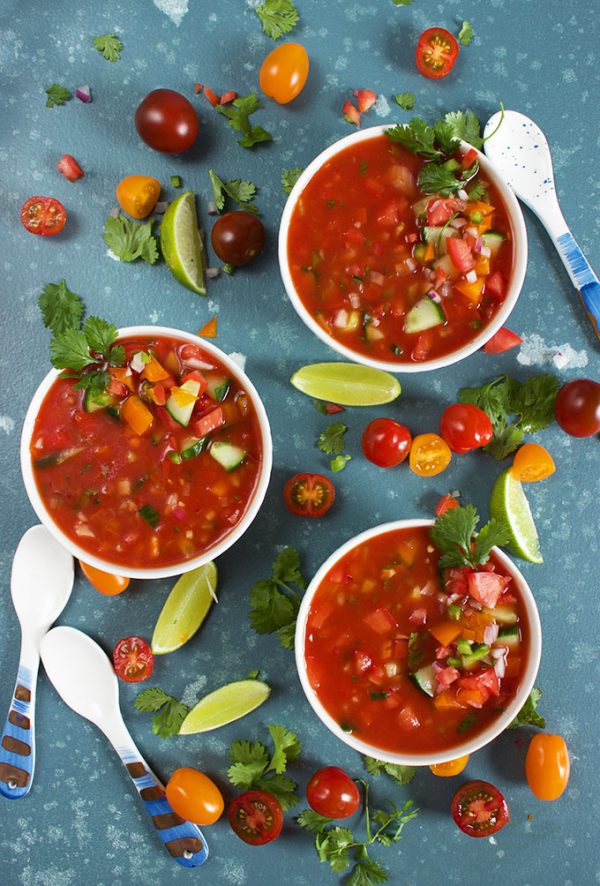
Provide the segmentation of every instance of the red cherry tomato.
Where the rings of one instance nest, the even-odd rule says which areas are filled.
[[[257,846],[266,844],[277,838],[282,830],[283,822],[283,810],[277,798],[270,793],[262,791],[250,790],[236,797],[229,806],[228,811],[229,824],[236,835],[247,844]]]
[[[174,811],[183,819],[205,826],[211,825],[219,819],[224,809],[224,802],[222,794],[214,782],[205,774],[192,768],[184,767],[175,770],[166,786],[166,797]]]
[[[287,104],[297,97],[302,90],[306,82],[309,70],[309,57],[304,47],[296,43],[285,43],[272,50],[262,63],[259,78],[260,86],[265,95],[273,99],[280,104]]]
[[[323,475],[307,473],[299,473],[289,479],[284,488],[284,501],[288,509],[295,515],[307,517],[322,517],[331,507],[335,498],[335,490],[331,481]]]
[[[312,809],[320,815],[333,819],[342,819],[353,815],[360,806],[360,794],[356,784],[341,768],[330,766],[318,770],[309,781],[307,787],[307,800]]]
[[[64,228],[67,216],[64,206],[55,198],[43,196],[30,197],[23,205],[20,214],[20,220],[29,233],[44,236],[52,236],[59,233]]]
[[[408,456],[413,438],[407,427],[391,419],[385,418],[379,418],[370,422],[365,429],[362,436],[362,450],[367,459],[380,467],[386,468],[398,466]]]
[[[578,437],[586,437],[600,433],[600,383],[589,379],[577,379],[564,385],[559,391],[555,401],[554,408],[555,417],[561,429],[571,436]]]
[[[455,822],[462,832],[472,837],[488,837],[502,829],[510,821],[510,816],[508,806],[501,792],[493,785],[484,781],[472,781],[461,786],[455,793],[452,799],[451,811]]]
[[[532,739],[528,748],[525,763],[526,776],[529,787],[538,799],[548,801],[556,800],[561,796],[568,784],[570,772],[570,762],[566,744],[562,736],[549,734],[536,734]]]
[[[154,657],[150,646],[143,638],[132,636],[120,640],[116,645],[113,652],[113,659],[115,670],[118,676],[126,682],[139,682],[145,680],[151,675],[154,665]]]
[[[440,434],[454,452],[465,453],[485,445],[490,442],[493,436],[493,426],[487,414],[479,408],[471,404],[453,404],[443,412],[440,422]]]
[[[105,595],[112,596],[117,595],[126,590],[130,583],[130,579],[126,577],[110,574],[90,565],[80,561],[80,566],[83,573],[93,587],[99,592]]]
[[[179,153],[187,150],[195,143],[199,130],[199,124],[194,107],[186,97],[175,91],[167,89],[157,89],[150,92],[139,105],[135,114],[135,125],[139,135],[145,143],[155,150],[167,153]]]
[[[450,32],[442,28],[430,28],[423,32],[420,37],[416,49],[416,62],[419,72],[426,77],[434,79],[445,77],[453,67],[459,52],[458,42]]]
[[[244,211],[233,211],[225,214],[217,220],[211,232],[211,243],[216,254],[222,261],[235,267],[245,265],[263,251],[265,240],[265,233],[263,224],[256,216]]]

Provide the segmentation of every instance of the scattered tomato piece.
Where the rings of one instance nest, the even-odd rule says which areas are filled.
[[[337,404],[331,403],[326,403],[324,409],[325,407],[325,413],[329,415],[338,414],[346,411],[344,407]]]
[[[440,517],[448,511],[459,506],[458,500],[451,494],[447,493],[440,498],[434,510],[435,516]]]
[[[249,790],[236,797],[230,804],[228,810],[228,820],[233,831],[241,840],[248,844],[257,846],[266,844],[277,838],[281,832],[284,818],[283,811],[278,799],[273,795],[264,791]]]
[[[79,560],[82,572],[93,587],[100,593],[109,596],[114,596],[119,594],[126,590],[130,583],[130,579],[126,577],[110,574]]]
[[[238,96],[237,92],[233,90],[229,90],[222,94],[220,100],[221,105],[227,104],[235,100]]]
[[[556,467],[551,455],[543,446],[535,443],[527,443],[520,447],[516,453],[510,471],[512,477],[521,482],[536,482],[545,479],[555,472]]]
[[[522,338],[506,327],[501,327],[486,343],[482,349],[485,353],[501,353],[522,344]]]
[[[299,473],[289,479],[284,488],[284,501],[288,509],[297,516],[312,517],[322,517],[331,507],[335,498],[335,490],[331,481],[321,474]]]
[[[354,90],[354,96],[356,97],[359,111],[363,113],[369,110],[376,102],[377,98],[377,94],[373,91],[369,89],[361,89],[357,90]]]
[[[360,112],[351,102],[347,100],[344,104],[342,108],[342,113],[346,122],[356,125],[358,128],[360,125]]]
[[[433,764],[429,767],[433,774],[440,777],[452,777],[461,773],[465,768],[469,759],[469,755],[464,755],[453,760],[438,764]]]
[[[538,799],[546,801],[550,801],[558,799],[566,789],[570,774],[570,762],[566,744],[562,736],[550,734],[536,734],[532,739],[529,745],[525,761],[525,768],[528,785]]]
[[[70,155],[64,154],[57,164],[57,169],[68,181],[73,182],[84,176],[84,171],[75,159]]]
[[[202,90],[204,85],[198,82],[194,82],[194,88],[195,94],[199,94]]]
[[[205,324],[198,333],[199,336],[209,338],[217,338],[217,327],[218,319],[217,315],[214,315],[213,318],[206,323]]]

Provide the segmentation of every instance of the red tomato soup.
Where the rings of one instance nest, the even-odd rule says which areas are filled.
[[[427,360],[449,354],[473,340],[492,319],[505,299],[513,261],[512,233],[506,209],[496,188],[479,173],[456,198],[422,194],[415,183],[424,161],[382,135],[359,142],[336,154],[311,178],[298,200],[289,225],[288,256],[293,284],[304,306],[331,337],[357,352],[376,359],[401,363]],[[451,161],[459,166],[463,159],[460,153]],[[474,163],[468,152],[465,157],[467,163]]]
[[[429,538],[428,526],[391,531],[358,545],[334,565],[315,593],[307,620],[305,652],[309,682],[322,705],[343,730],[378,749],[406,753],[424,753],[449,750],[487,728],[516,694],[524,667],[529,638],[525,609],[512,582],[494,556],[476,572],[470,568],[446,570],[442,588],[437,566],[440,555]],[[497,586],[485,607],[470,595],[490,583]]]
[[[51,517],[72,541],[95,556],[133,568],[162,567],[198,556],[223,539],[240,522],[256,489],[262,458],[261,436],[257,417],[249,395],[214,355],[196,345],[164,337],[119,340],[126,352],[123,366],[109,368],[108,386],[96,392],[76,390],[73,382],[59,377],[45,397],[36,420],[31,440],[31,457],[38,490]]]

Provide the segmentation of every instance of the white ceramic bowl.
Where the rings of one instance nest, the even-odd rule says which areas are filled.
[[[350,146],[382,135],[390,127],[380,125],[358,131],[337,141],[317,156],[306,168],[297,181],[287,200],[280,223],[278,245],[280,271],[286,291],[296,311],[307,327],[324,342],[348,360],[394,373],[413,373],[443,368],[464,359],[484,345],[505,323],[515,305],[523,284],[527,262],[527,235],[521,208],[513,192],[505,183],[489,159],[482,152],[477,152],[481,171],[484,177],[492,182],[500,192],[510,220],[514,237],[514,264],[505,300],[491,322],[470,342],[449,354],[429,360],[402,363],[371,358],[344,345],[330,335],[313,317],[304,305],[295,288],[289,268],[288,247],[288,237],[290,224],[298,199],[311,178],[333,157]],[[472,148],[463,141],[462,145],[465,150]]]
[[[250,396],[258,419],[262,444],[262,463],[256,487],[247,509],[239,523],[215,545],[200,555],[174,564],[153,568],[131,568],[100,558],[81,548],[68,537],[53,520],[39,493],[33,472],[30,451],[30,443],[37,414],[46,395],[60,372],[54,369],[47,374],[36,390],[25,417],[21,438],[20,454],[22,475],[28,497],[39,519],[59,542],[75,557],[106,572],[133,578],[154,579],[177,575],[187,572],[215,559],[233,545],[244,533],[257,515],[266,493],[272,468],[272,444],[270,428],[265,408],[255,388],[247,376],[233,360],[213,344],[190,333],[172,328],[148,325],[141,325],[119,329],[119,337],[131,337],[162,336],[171,337],[197,345],[217,358]]]
[[[440,751],[419,754],[413,753],[395,753],[367,743],[354,736],[343,731],[335,720],[322,705],[310,683],[307,674],[305,654],[306,625],[313,598],[319,586],[332,567],[345,555],[356,547],[372,538],[397,529],[413,528],[433,525],[433,521],[422,519],[394,521],[374,527],[352,538],[336,550],[322,565],[310,583],[304,595],[298,616],[295,638],[295,651],[296,665],[302,687],[311,706],[324,725],[340,740],[362,754],[372,756],[388,762],[405,765],[422,766],[450,761],[460,756],[476,752],[495,738],[507,727],[521,709],[533,687],[540,664],[542,641],[541,626],[536,604],[532,592],[520,572],[508,557],[496,547],[492,550],[506,571],[512,578],[525,608],[529,629],[530,640],[526,668],[516,695],[503,713],[486,729],[473,738],[468,738],[444,752]]]

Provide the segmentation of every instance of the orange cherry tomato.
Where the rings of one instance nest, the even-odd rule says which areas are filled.
[[[222,794],[216,784],[205,774],[192,768],[183,767],[178,769],[173,773],[166,786],[166,797],[173,809],[181,818],[203,826],[211,825],[219,819],[224,809],[224,802]]]
[[[80,566],[83,573],[90,583],[97,591],[105,595],[114,596],[119,594],[126,590],[130,583],[130,578],[111,574],[90,565],[80,561]]]
[[[515,455],[513,463],[510,469],[510,473],[513,478],[522,482],[535,482],[548,478],[556,469],[555,464],[550,454],[543,446],[533,443],[527,443],[520,447]]]
[[[567,787],[570,773],[570,762],[566,744],[562,736],[550,734],[536,734],[532,739],[529,745],[525,761],[525,768],[528,785],[536,797],[541,800],[551,801],[559,798]]]
[[[451,777],[460,774],[465,768],[469,759],[469,755],[465,755],[444,763],[433,764],[429,767],[433,774],[440,777]]]
[[[413,440],[409,456],[409,463],[411,470],[421,477],[428,477],[437,475],[447,468],[451,460],[451,451],[446,441],[436,434],[430,433],[415,436]]]
[[[265,95],[273,99],[280,104],[286,104],[295,99],[302,90],[306,82],[309,70],[309,57],[304,47],[296,43],[286,43],[277,47],[266,57],[261,66],[259,78],[260,86]]]
[[[116,189],[116,197],[119,204],[124,211],[134,218],[141,219],[149,215],[154,208],[159,198],[161,187],[159,181],[152,177],[141,175],[130,175],[121,180]]]

